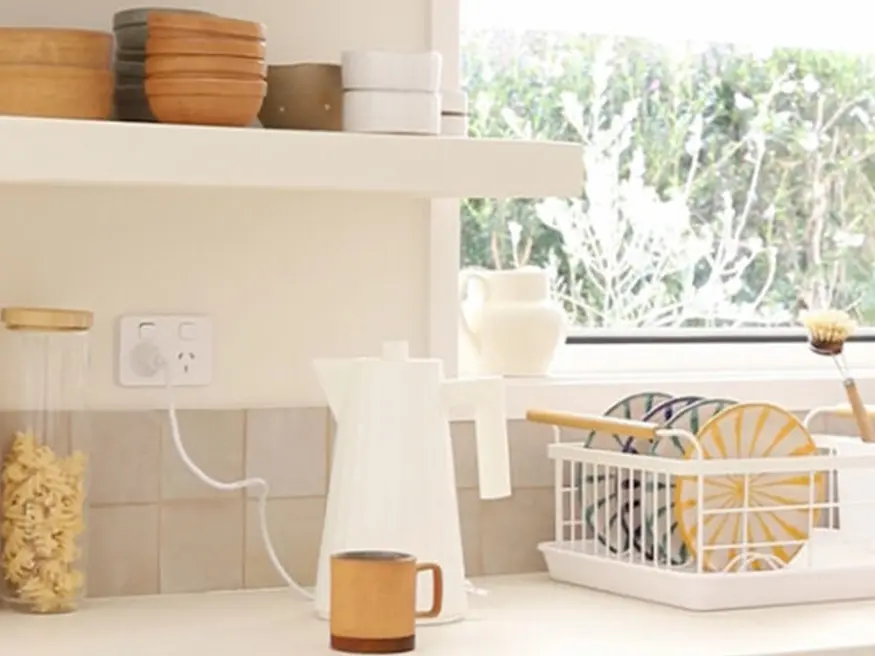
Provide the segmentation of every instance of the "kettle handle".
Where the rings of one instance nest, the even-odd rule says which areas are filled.
[[[463,305],[467,297],[468,291],[472,281],[477,281],[482,290],[484,303],[488,300],[489,289],[486,277],[482,273],[472,270],[461,272],[459,284],[459,311],[460,323],[463,331],[467,336],[476,350],[480,351],[480,341],[479,337],[472,329],[464,311]]]
[[[466,407],[474,409],[475,439],[476,447],[480,498],[484,500],[505,498],[511,496],[510,463],[508,438],[507,433],[506,392],[503,378],[493,376],[476,378],[444,380],[442,384],[445,401],[450,407]]]

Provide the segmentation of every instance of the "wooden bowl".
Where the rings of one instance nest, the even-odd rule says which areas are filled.
[[[232,37],[208,36],[194,36],[190,37],[168,36],[164,34],[159,30],[153,30],[150,34],[146,44],[146,56],[165,55],[200,55],[234,57],[262,60],[266,57],[266,46],[264,41],[240,39]]]
[[[71,29],[41,28],[22,28],[0,27],[0,65],[45,65],[102,69],[109,69],[112,61],[113,39],[111,34],[98,31]]]
[[[269,66],[267,76],[268,91],[258,117],[264,126],[269,128],[338,131],[342,129],[342,104],[343,92],[341,80],[341,69],[340,65],[313,63]]]
[[[169,78],[147,78],[144,84],[152,113],[159,122],[168,123],[242,127],[252,124],[256,120],[268,85],[263,81],[253,81],[200,78],[183,79]]]
[[[118,11],[113,16],[113,29],[116,30],[120,28],[133,25],[146,25],[148,20],[148,14],[155,12],[173,12],[177,14],[184,13],[209,15],[209,13],[201,10],[173,8],[167,7],[137,7]]]
[[[104,120],[111,117],[113,104],[113,77],[110,71],[97,69],[36,65],[0,65],[0,114],[37,117]]]
[[[226,78],[230,79],[261,80],[265,78],[267,68],[263,60],[234,57],[199,55],[154,55],[147,58],[145,66],[145,76],[154,78],[165,77]]]
[[[183,33],[192,36],[218,36],[260,41],[264,41],[266,37],[266,27],[260,23],[212,15],[185,13],[152,11],[148,14],[147,22],[150,33],[159,30],[165,30]]]

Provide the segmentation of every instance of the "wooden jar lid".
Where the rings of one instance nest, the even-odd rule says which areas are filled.
[[[46,308],[11,307],[0,310],[0,317],[8,330],[73,331],[82,331],[89,330],[93,324],[93,313],[85,310],[77,310]]]

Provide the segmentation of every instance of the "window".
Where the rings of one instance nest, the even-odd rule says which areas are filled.
[[[584,143],[586,175],[580,199],[498,201],[471,199],[462,204],[461,266],[496,269],[532,264],[548,268],[574,327],[556,368],[558,372],[792,369],[809,371],[832,369],[832,363],[807,353],[796,317],[802,307],[838,307],[850,311],[861,325],[851,358],[858,365],[875,368],[875,308],[875,56],[868,17],[875,9],[841,0],[830,4],[828,16],[787,0],[741,1],[713,13],[694,0],[615,0],[610,3],[558,0],[461,0],[461,82],[469,96],[471,136],[573,140]]]

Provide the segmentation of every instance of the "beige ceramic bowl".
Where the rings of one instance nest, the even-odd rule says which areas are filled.
[[[36,65],[9,65],[0,67],[0,114],[52,118],[67,118],[104,120],[111,117],[113,104],[113,77],[111,71],[95,69]]]
[[[207,78],[147,78],[145,84],[146,93],[152,113],[159,122],[168,123],[242,127],[251,125],[257,117],[265,95],[267,84],[263,81],[235,80]]]
[[[97,31],[70,29],[44,28],[22,28],[0,27],[0,65],[43,65],[105,69],[109,69],[112,61],[113,39],[112,34]]]
[[[301,64],[269,66],[267,76],[268,91],[259,115],[262,124],[269,128],[336,131],[342,130],[342,102],[341,67],[337,65],[317,63],[301,63]]]

